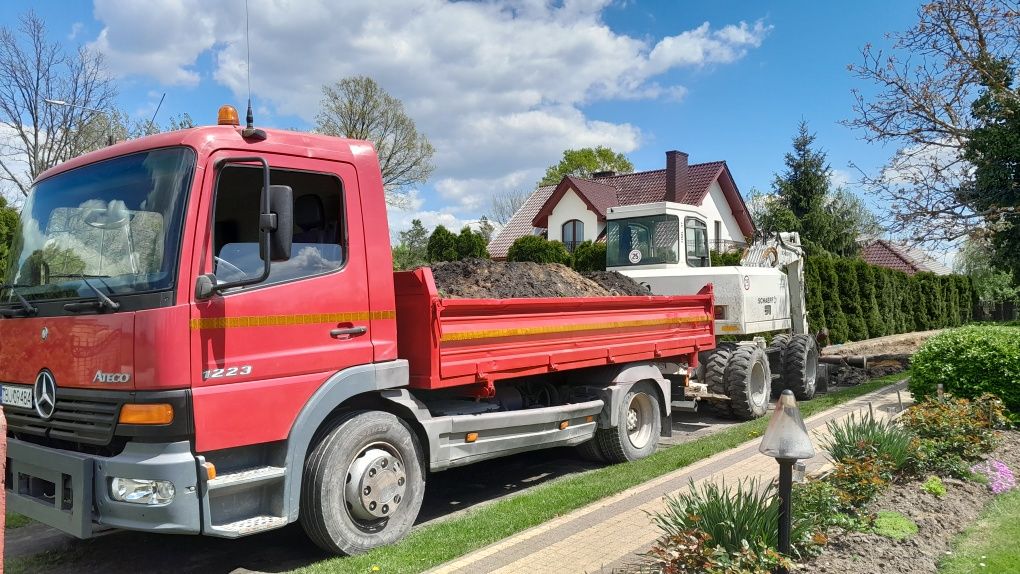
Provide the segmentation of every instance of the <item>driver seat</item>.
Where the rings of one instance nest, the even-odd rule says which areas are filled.
[[[298,196],[294,203],[294,223],[301,230],[293,235],[293,243],[310,243],[317,244],[326,243],[326,227],[324,206],[321,198],[314,194]]]

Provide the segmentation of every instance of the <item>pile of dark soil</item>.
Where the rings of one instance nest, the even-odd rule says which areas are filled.
[[[543,264],[528,262],[501,262],[484,259],[469,259],[461,261],[439,263],[432,266],[433,275],[440,295],[446,298],[493,298],[498,299],[515,298],[566,297],[602,297],[618,295],[648,295],[647,290],[633,280],[615,272],[601,272],[590,274],[586,277],[561,264]]]
[[[936,574],[938,562],[950,552],[953,539],[978,518],[983,508],[994,497],[987,486],[970,481],[943,479],[948,491],[945,496],[938,498],[920,489],[922,481],[912,481],[895,484],[867,510],[874,512],[888,510],[900,512],[918,524],[919,530],[913,537],[897,541],[873,533],[847,532],[833,536],[822,554],[803,565],[799,571],[818,573],[865,574],[883,573]],[[1020,432],[1005,431],[999,448],[989,457],[1002,461],[1014,471],[1020,468]]]
[[[902,354],[890,354],[888,355],[877,355],[868,358],[868,368],[864,369],[848,366],[838,366],[834,365],[830,367],[829,386],[853,386],[867,382],[872,379],[878,378],[904,371],[910,367],[910,355]]]
[[[582,274],[584,277],[597,283],[607,290],[613,295],[626,296],[640,296],[652,294],[649,290],[631,278],[614,271],[595,271]]]

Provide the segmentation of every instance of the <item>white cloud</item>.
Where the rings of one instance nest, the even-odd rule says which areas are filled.
[[[846,188],[854,181],[850,173],[844,170],[838,169],[831,169],[830,182],[831,187],[835,189]]]
[[[661,75],[677,68],[732,63],[760,44],[771,28],[760,21],[713,28],[709,23],[654,41],[616,33],[603,22],[602,13],[610,0],[568,0],[557,6],[543,0],[513,0],[476,3],[433,0],[397,0],[386,2],[275,1],[251,0],[250,7],[252,86],[258,104],[314,122],[323,84],[351,75],[368,75],[405,104],[407,111],[436,147],[436,188],[455,210],[467,213],[485,206],[493,188],[483,184],[516,185],[528,174],[528,188],[565,149],[604,144],[624,153],[635,150],[641,143],[641,131],[633,125],[593,120],[582,111],[585,105],[598,100],[682,98],[687,88],[664,83]],[[120,74],[148,74],[163,83],[193,85],[200,80],[196,62],[207,53],[214,63],[213,79],[232,90],[240,102],[248,92],[243,4],[189,0],[160,0],[141,4],[133,0],[96,0],[96,16],[105,26],[93,46],[107,54],[109,66]]]

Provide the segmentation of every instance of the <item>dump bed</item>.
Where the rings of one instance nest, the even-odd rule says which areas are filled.
[[[636,361],[678,359],[689,362],[698,351],[714,348],[713,299],[710,286],[694,296],[657,296],[503,299],[444,299],[439,296],[430,268],[420,268],[413,271],[394,273],[398,332],[398,355],[410,362],[411,388],[434,389],[473,384],[490,384],[501,379]]]

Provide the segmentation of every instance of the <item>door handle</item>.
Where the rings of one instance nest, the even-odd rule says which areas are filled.
[[[343,328],[338,328],[330,330],[330,336],[334,338],[340,338],[345,336],[350,337],[361,335],[367,333],[367,327],[363,326],[355,326],[357,327]]]

